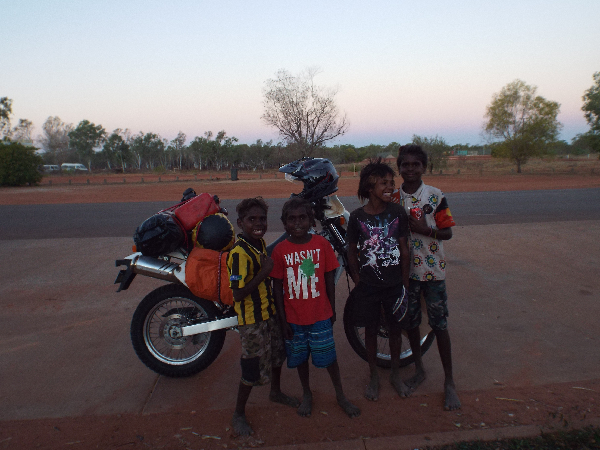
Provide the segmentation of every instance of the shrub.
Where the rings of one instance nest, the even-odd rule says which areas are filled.
[[[43,158],[35,153],[35,148],[25,146],[19,143],[5,141],[0,143],[0,185],[5,186],[19,186],[27,184],[36,184],[40,182],[42,178],[42,174],[38,171],[38,167],[43,164]]]

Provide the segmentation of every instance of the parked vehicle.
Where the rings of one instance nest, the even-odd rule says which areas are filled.
[[[117,276],[115,283],[120,285],[118,291],[127,289],[137,274],[167,281],[169,284],[160,287],[149,293],[140,303],[134,313],[130,329],[131,340],[136,353],[143,363],[159,374],[175,377],[190,376],[208,367],[218,356],[224,343],[226,330],[237,330],[237,315],[231,306],[197,297],[188,288],[185,278],[185,268],[188,252],[183,248],[174,252],[156,257],[145,256],[138,252],[116,261],[117,267],[126,266]],[[335,193],[337,189],[338,174],[330,160],[319,158],[303,158],[280,168],[288,180],[300,180],[303,184],[303,190],[296,195],[307,199],[313,204],[316,220],[320,225],[320,230],[313,230],[327,239],[335,250],[340,266],[335,275],[336,284],[346,272],[346,281],[350,287],[347,273],[348,261],[347,257],[346,226],[349,214]],[[356,326],[351,313],[354,309],[349,299],[344,309],[343,323],[346,336],[351,346],[358,355],[365,360],[364,328]],[[379,331],[377,364],[382,367],[390,367],[389,336],[389,327],[384,324]],[[403,340],[403,348],[401,354],[401,367],[414,362],[407,338]],[[426,353],[434,339],[434,332],[422,332],[421,352]],[[268,246],[269,254],[277,243],[286,238],[285,234]]]
[[[82,171],[88,171],[87,167],[85,165],[78,163],[63,163],[61,166],[61,170],[64,171],[75,171],[73,172]]]
[[[42,167],[44,172],[49,173],[55,172],[59,172],[60,171],[60,167],[57,165],[43,165]]]

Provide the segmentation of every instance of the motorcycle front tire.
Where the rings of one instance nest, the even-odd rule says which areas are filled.
[[[131,340],[135,351],[140,360],[149,368],[159,374],[170,377],[185,377],[193,375],[205,369],[217,358],[224,344],[226,330],[218,330],[184,337],[181,332],[181,326],[193,321],[218,318],[219,311],[213,302],[193,295],[186,286],[175,284],[168,284],[160,287],[151,292],[140,302],[133,316],[130,329]]]
[[[368,362],[364,339],[364,327],[357,326],[356,321],[353,313],[355,309],[353,304],[354,298],[350,297],[345,305],[343,319],[345,333],[348,341],[353,350],[364,360]],[[391,368],[391,358],[389,346],[389,330],[382,317],[382,325],[378,333],[377,342],[377,366],[383,368]],[[399,366],[404,367],[415,362],[407,337],[403,335]],[[422,334],[420,343],[421,351],[421,355],[424,355],[431,346],[435,338],[433,330]]]

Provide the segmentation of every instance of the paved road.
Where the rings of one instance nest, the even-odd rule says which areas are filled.
[[[137,226],[154,213],[171,205],[167,202],[135,203],[75,204],[45,205],[18,205],[0,206],[0,240],[107,237],[131,237]],[[458,193],[447,194],[451,210],[457,222],[461,226],[560,221],[571,221],[600,219],[600,202],[596,201],[600,194],[600,188],[593,189]],[[283,228],[279,219],[280,212],[285,199],[270,199],[269,231],[283,233]],[[356,197],[342,197],[341,200],[349,212],[360,205]],[[235,216],[235,206],[239,200],[223,200],[222,204]]]

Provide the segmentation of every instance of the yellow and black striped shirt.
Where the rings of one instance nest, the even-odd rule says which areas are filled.
[[[260,271],[260,252],[266,254],[266,245],[262,238],[260,251],[246,241],[239,235],[234,247],[229,252],[227,263],[230,279],[230,288],[235,289],[242,288],[252,280]],[[276,313],[270,278],[268,276],[255,290],[241,301],[234,301],[234,308],[238,316],[238,321],[239,325],[247,325],[257,323],[268,319]]]

